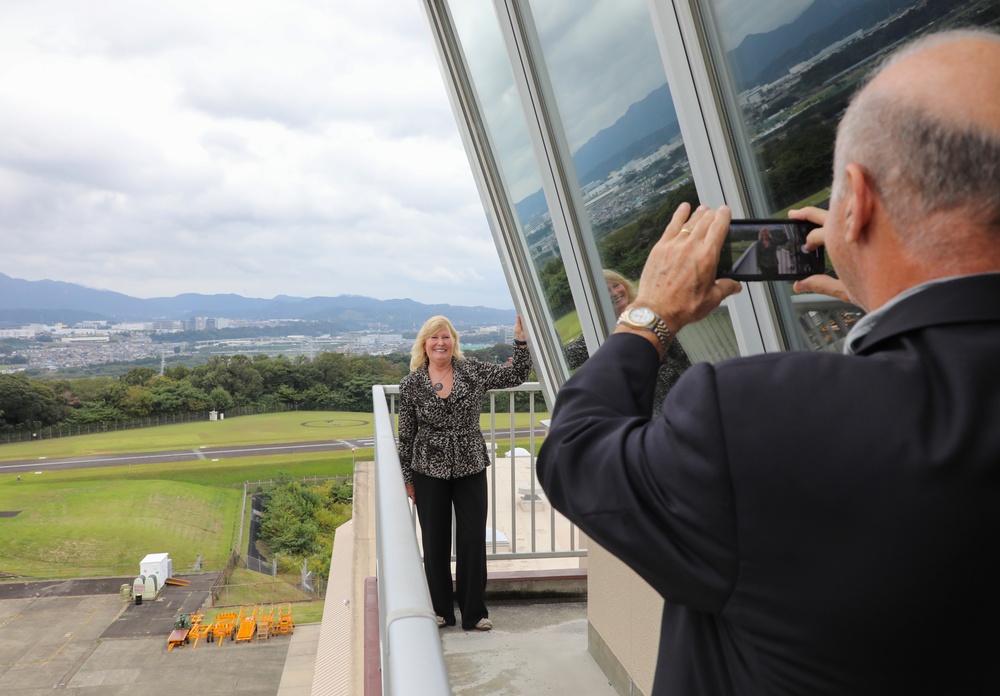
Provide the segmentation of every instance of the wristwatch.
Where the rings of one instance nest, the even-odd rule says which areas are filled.
[[[634,328],[650,330],[657,336],[665,351],[670,341],[671,333],[669,329],[660,317],[648,307],[637,306],[626,309],[618,318],[617,324],[625,324]]]

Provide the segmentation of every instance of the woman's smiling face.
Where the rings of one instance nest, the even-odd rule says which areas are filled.
[[[435,331],[426,339],[424,347],[429,360],[433,363],[438,364],[443,364],[451,361],[454,348],[454,340],[449,330],[444,326]]]
[[[615,313],[617,315],[622,313],[628,304],[629,300],[629,294],[627,288],[619,282],[611,281],[607,281],[607,287],[611,298]]]

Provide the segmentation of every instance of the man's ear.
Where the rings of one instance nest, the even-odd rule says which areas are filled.
[[[865,170],[859,165],[855,163],[849,163],[845,169],[845,186],[847,199],[845,203],[845,241],[849,243],[857,243],[863,239],[874,214],[876,195],[874,184]]]

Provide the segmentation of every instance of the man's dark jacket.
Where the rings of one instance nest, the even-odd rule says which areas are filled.
[[[666,399],[663,418],[648,421],[658,360],[651,343],[638,335],[613,335],[560,391],[537,467],[549,500],[594,539],[633,568],[666,599],[653,694],[1000,694],[1000,299],[1000,273],[957,279],[929,287],[888,310],[852,355],[802,352],[772,354],[693,366]]]

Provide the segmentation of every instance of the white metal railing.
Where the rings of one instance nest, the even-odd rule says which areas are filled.
[[[406,694],[449,695],[451,691],[436,622],[411,521],[391,418],[383,385],[373,385],[375,440],[376,552],[379,611],[379,636],[382,672],[382,695],[387,696],[402,696]]]
[[[415,526],[414,510],[406,498],[393,424],[398,385],[374,385],[373,390],[375,435],[376,543],[383,695],[450,694],[436,622],[425,580]],[[495,566],[507,560],[545,564],[559,563],[552,560],[586,556],[578,529],[546,503],[535,474],[536,437],[543,431],[536,422],[536,398],[541,389],[538,383],[526,383],[521,386],[489,393],[489,428],[483,432],[491,455],[489,482],[490,507],[486,537],[488,562]],[[515,394],[525,392],[529,394],[528,426],[515,428]],[[497,402],[506,395],[511,427],[497,429]],[[517,440],[527,440],[526,453],[516,454]],[[509,456],[497,456],[502,440],[507,442]]]
[[[489,392],[489,426],[484,435],[491,458],[491,465],[488,470],[489,494],[489,526],[486,531],[487,561],[555,559],[586,556],[586,549],[580,547],[580,535],[575,526],[546,503],[535,473],[537,436],[545,431],[536,420],[536,397],[541,392],[538,382],[529,382],[512,388]],[[497,429],[498,400],[506,399],[510,425],[515,422],[515,395],[526,392],[529,396],[528,426]],[[395,413],[398,385],[381,385],[388,399],[390,415]],[[523,452],[515,452],[517,439],[529,439]],[[498,456],[505,445],[507,450],[505,456]],[[411,508],[411,516],[415,517],[415,510]],[[491,536],[488,530],[496,530]]]

